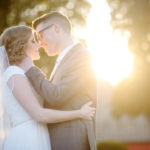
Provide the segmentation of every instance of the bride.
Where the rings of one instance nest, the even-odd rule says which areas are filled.
[[[24,73],[27,69],[24,63],[25,59],[38,59],[39,57],[38,47],[40,46],[36,43],[32,34],[32,29],[26,26],[15,26],[9,28],[4,31],[0,38],[0,46],[1,44],[0,53],[0,57],[2,57],[0,69],[2,78],[1,86],[2,90],[2,99],[3,107],[5,111],[8,116],[11,123],[11,127],[8,133],[8,135],[3,145],[3,150],[51,150],[51,146],[47,127],[45,123],[54,123],[81,118],[79,119],[85,119],[90,120],[94,113],[95,109],[89,106],[91,102],[84,105],[79,110],[69,111],[61,111],[43,108],[43,101],[40,96],[36,93],[26,77]],[[9,65],[7,64],[9,61]]]

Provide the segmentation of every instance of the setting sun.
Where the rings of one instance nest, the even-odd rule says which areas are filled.
[[[117,84],[120,80],[126,77],[131,73],[133,65],[133,57],[131,53],[128,48],[127,37],[123,37],[120,32],[121,31],[117,31],[113,32],[113,30],[109,22],[110,22],[110,9],[105,1],[95,0],[90,0],[92,7],[87,20],[87,27],[84,31],[83,28],[80,32],[78,31],[79,35],[78,36],[83,38],[86,39],[87,44],[92,56],[93,60],[93,66],[96,74],[99,79],[107,80],[113,84]]]

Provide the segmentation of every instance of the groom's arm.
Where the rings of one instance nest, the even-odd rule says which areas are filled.
[[[44,74],[36,67],[33,67],[29,69],[26,73],[27,76],[30,81],[35,89],[47,102],[50,106],[55,107],[63,105],[70,99],[74,96],[81,90],[83,90],[87,85],[87,89],[90,84],[90,82],[94,82],[91,77],[91,75],[90,77],[91,71],[89,67],[88,61],[84,61],[77,64],[77,65],[75,64],[73,68],[71,67],[72,70],[66,71],[62,79],[55,84],[50,83],[50,81],[46,79]],[[90,98],[93,99],[93,97]]]

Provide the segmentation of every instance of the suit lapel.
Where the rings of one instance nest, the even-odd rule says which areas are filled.
[[[82,47],[81,44],[78,44],[74,46],[64,57],[61,62],[58,66],[55,72],[51,78],[50,82],[51,81],[52,81],[57,73],[68,59],[75,54],[78,53],[79,49]]]

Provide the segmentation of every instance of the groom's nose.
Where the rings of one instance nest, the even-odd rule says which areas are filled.
[[[43,45],[42,42],[43,44],[42,40],[38,40],[40,41],[38,42],[41,47]]]
[[[41,47],[42,45],[42,41],[40,39],[39,44]]]
[[[40,40],[39,45],[42,47],[46,45],[46,43],[42,41],[41,41]]]

